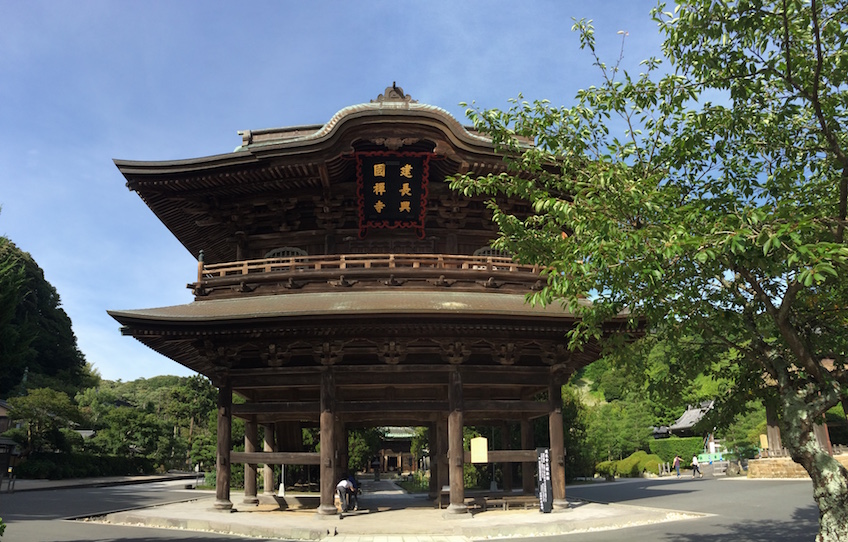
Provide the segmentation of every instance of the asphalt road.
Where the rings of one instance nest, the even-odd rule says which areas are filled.
[[[607,531],[545,537],[549,541],[572,542],[628,541],[713,542],[743,541],[758,542],[812,541],[817,533],[818,513],[812,497],[812,487],[810,481],[723,479],[682,479],[627,480],[567,486],[567,496],[600,502],[697,512],[708,515],[701,518]],[[0,515],[8,525],[1,542],[47,542],[120,541],[141,542],[159,540],[197,541],[220,540],[245,540],[241,537],[183,531],[120,526],[71,520],[75,518],[195,498],[196,492],[184,489],[184,482],[177,481],[99,488],[73,488],[0,494]],[[522,542],[517,537],[510,542]]]
[[[185,482],[171,481],[144,484],[94,488],[71,488],[51,490],[27,491],[0,494],[0,514],[7,526],[1,542],[102,542],[115,541],[144,542],[156,540],[201,541],[219,540],[224,541],[245,540],[241,537],[183,531],[121,526],[73,520],[73,518],[85,517],[117,511],[191,499],[197,496],[196,492],[184,489]]]
[[[552,540],[599,542],[628,540],[627,542],[669,541],[678,542],[766,542],[813,541],[818,531],[818,510],[812,497],[812,483],[808,480],[755,480],[724,478],[707,478],[693,480],[690,475],[679,478],[619,480],[615,482],[567,486],[568,497],[607,503],[615,503],[711,514],[702,518],[629,528],[622,530],[578,534],[545,538]],[[516,542],[521,539],[509,539]]]

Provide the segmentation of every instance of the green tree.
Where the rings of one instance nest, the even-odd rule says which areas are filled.
[[[172,419],[178,429],[185,429],[188,449],[192,449],[192,442],[198,429],[202,427],[202,422],[208,418],[210,412],[216,411],[217,405],[217,390],[207,378],[200,375],[196,375],[180,379],[180,383],[169,388],[169,395],[165,409],[170,419]]]
[[[367,428],[363,429],[353,429],[349,431],[348,442],[348,449],[349,455],[347,468],[352,472],[363,470],[369,467],[373,457],[375,457],[380,446],[383,435],[383,431],[378,428]]]
[[[170,468],[175,462],[181,465],[184,460],[184,456],[175,444],[172,426],[155,413],[132,407],[120,406],[108,411],[104,417],[104,427],[100,429],[92,439],[92,445],[107,454],[122,456],[140,456],[152,459],[162,468]]]
[[[6,397],[12,389],[20,383],[26,369],[34,358],[34,352],[30,346],[34,337],[30,329],[24,328],[16,317],[18,313],[18,307],[25,292],[23,287],[26,282],[26,275],[20,252],[6,237],[0,237],[0,357],[3,361],[3,370],[0,374],[0,396]]]
[[[579,393],[571,386],[563,386],[562,390],[563,410],[563,426],[564,444],[566,452],[565,465],[566,477],[570,480],[580,476],[592,476],[594,472],[595,459],[587,445],[587,436],[589,411],[580,399]]]
[[[92,387],[84,390],[75,396],[75,400],[82,414],[87,425],[92,429],[98,429],[106,423],[106,415],[113,409],[120,405],[120,401],[118,395],[108,388],[96,387]]]
[[[68,395],[63,392],[47,388],[30,389],[26,396],[13,397],[8,400],[10,407],[10,420],[22,422],[25,430],[26,438],[24,445],[24,455],[45,451],[66,451],[67,446],[61,430],[69,428],[80,419],[80,413]]]
[[[820,512],[819,541],[848,539],[848,472],[817,443],[812,429],[828,409],[848,399],[846,362],[848,307],[848,246],[844,237],[848,210],[848,86],[848,4],[843,0],[682,0],[671,12],[661,6],[653,13],[664,36],[665,67],[658,58],[644,61],[639,76],[595,58],[603,77],[601,84],[579,92],[572,107],[553,107],[548,101],[516,102],[506,111],[469,111],[477,128],[489,134],[506,159],[507,173],[480,178],[459,177],[452,185],[468,195],[506,196],[531,202],[533,213],[524,218],[490,203],[501,236],[495,246],[513,253],[518,261],[548,266],[547,288],[531,297],[536,304],[559,301],[582,320],[571,336],[573,348],[600,335],[605,321],[625,311],[675,349],[678,356],[707,374],[718,370],[729,383],[718,404],[722,410],[741,410],[752,397],[777,397],[782,408],[783,440],[793,459],[810,474]],[[583,48],[595,53],[594,30],[589,22],[576,23]]]
[[[28,253],[23,252],[6,238],[0,238],[0,319],[0,353],[3,357],[4,366],[0,378],[0,396],[25,393],[25,387],[36,388],[47,387],[63,391],[71,396],[81,389],[98,384],[99,376],[86,363],[83,355],[78,348],[69,317],[61,307],[61,300],[56,290],[45,278],[42,270]]]

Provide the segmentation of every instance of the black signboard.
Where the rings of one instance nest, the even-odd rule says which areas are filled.
[[[538,484],[537,493],[539,499],[541,513],[551,513],[553,498],[552,491],[550,452],[549,448],[537,448]]]
[[[357,162],[357,196],[359,211],[359,222],[360,237],[364,237],[369,228],[414,228],[419,238],[424,238],[424,222],[426,215],[430,153],[374,152],[362,152],[356,154]]]

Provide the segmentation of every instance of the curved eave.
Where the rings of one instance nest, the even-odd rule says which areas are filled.
[[[365,130],[379,130],[385,126],[402,127],[412,135],[421,129],[437,129],[453,147],[453,151],[496,158],[491,139],[470,132],[443,109],[429,105],[378,103],[352,106],[340,111],[327,123],[312,132],[312,127],[298,127],[238,132],[248,141],[255,139],[256,143],[246,143],[229,153],[196,158],[164,161],[142,161],[114,159],[115,164],[128,181],[150,177],[174,177],[207,173],[211,171],[258,164],[260,159],[277,158],[322,152],[332,148],[341,134],[358,125]]]
[[[317,146],[323,142],[332,140],[350,124],[408,126],[418,125],[438,128],[456,148],[470,152],[490,154],[493,149],[491,138],[470,132],[445,110],[434,106],[421,104],[389,103],[360,104],[348,107],[340,111],[328,122],[312,133],[301,133],[307,130],[298,130],[293,137],[289,129],[274,129],[242,132],[243,138],[254,141],[236,149],[267,153],[275,149],[284,149]]]
[[[160,325],[184,325],[226,323],[272,319],[330,318],[342,315],[346,318],[373,316],[411,316],[428,317],[473,316],[495,318],[553,318],[573,321],[577,318],[558,305],[534,306],[527,303],[524,295],[489,293],[410,291],[400,295],[395,292],[359,292],[317,293],[261,296],[232,299],[196,301],[189,304],[156,308],[107,312],[125,326],[142,326],[146,323]]]

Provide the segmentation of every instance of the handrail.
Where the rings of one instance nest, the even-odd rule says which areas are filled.
[[[351,271],[370,269],[416,269],[496,271],[539,275],[541,266],[515,263],[510,257],[490,256],[476,256],[433,254],[342,254],[336,255],[297,256],[282,258],[269,258],[210,264],[198,263],[198,283],[211,279],[235,276],[242,276],[256,273],[328,271],[334,270]]]

